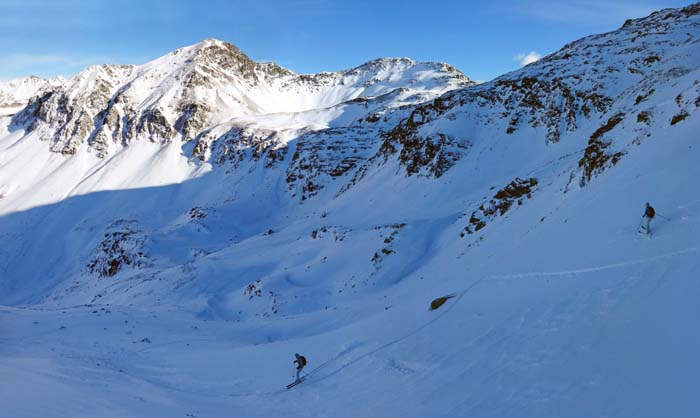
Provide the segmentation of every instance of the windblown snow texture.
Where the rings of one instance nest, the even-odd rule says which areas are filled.
[[[142,66],[94,66],[69,79],[28,78],[0,83],[0,404],[7,417],[230,417],[386,417],[694,417],[697,413],[700,294],[700,149],[700,3],[628,21],[617,31],[583,38],[529,66],[478,85],[447,64],[383,58],[346,71],[301,76],[272,63],[256,63],[234,46],[214,39],[184,48]],[[652,239],[638,239],[635,233],[648,200],[657,209]],[[306,355],[310,378],[288,391],[295,351]],[[452,295],[432,311],[431,301]]]

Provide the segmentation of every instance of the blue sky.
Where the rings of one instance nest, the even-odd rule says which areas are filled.
[[[0,80],[31,74],[43,76],[70,75],[91,64],[108,63],[143,63],[183,46],[193,44],[211,36],[235,44],[256,61],[273,61],[300,73],[337,70],[352,67],[375,58],[405,56],[420,60],[449,62],[475,80],[487,80],[519,67],[524,61],[555,51],[567,43],[586,35],[613,30],[621,26],[626,18],[643,16],[658,9],[688,5],[689,1],[657,0],[493,0],[489,2],[422,0],[389,1],[373,0],[228,0],[167,1],[159,0],[45,0],[0,0]]]

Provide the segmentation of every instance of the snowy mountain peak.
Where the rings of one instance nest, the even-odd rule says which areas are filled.
[[[256,63],[232,44],[214,39],[206,39],[200,43],[180,49],[140,66],[126,65],[104,65],[90,67],[32,99],[28,106],[14,117],[13,125],[35,133],[49,144],[51,151],[73,156],[81,146],[96,151],[97,155],[104,157],[140,138],[159,143],[168,143],[178,137],[185,141],[192,140],[215,128],[226,131],[256,115],[306,112],[332,108],[351,100],[369,99],[396,91],[404,98],[395,105],[400,105],[432,98],[448,90],[469,85],[470,81],[454,68],[445,64],[419,63],[406,58],[375,60],[350,70],[328,73],[300,75],[271,63]],[[338,110],[333,115],[325,110],[325,116],[313,118],[313,122],[299,129],[327,127]],[[263,127],[267,129],[278,129],[279,123]]]
[[[256,70],[256,63],[245,54],[237,47],[230,43],[210,38],[190,47],[188,52],[191,64],[203,67],[212,66],[220,69],[224,71],[236,73],[246,79],[256,80],[255,68]]]
[[[360,65],[355,69],[364,69],[369,70],[375,67],[388,68],[394,66],[403,66],[405,67],[415,65],[416,61],[406,57],[388,57],[386,58],[380,58],[372,60]]]

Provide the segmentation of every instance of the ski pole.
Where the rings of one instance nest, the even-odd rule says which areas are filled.
[[[669,218],[664,216],[657,213],[657,216],[661,217],[661,218],[666,220],[669,221],[671,220]]]

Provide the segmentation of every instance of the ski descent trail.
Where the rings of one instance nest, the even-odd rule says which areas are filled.
[[[527,278],[548,277],[572,275],[601,271],[625,267],[644,264],[672,257],[696,252],[700,250],[700,246],[695,246],[681,250],[647,258],[629,261],[579,269],[566,270],[553,272],[540,272],[520,273],[497,275],[490,276],[493,279],[512,279]]]

